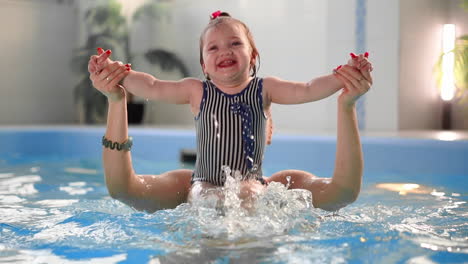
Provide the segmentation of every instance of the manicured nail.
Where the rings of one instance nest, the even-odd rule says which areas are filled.
[[[369,52],[365,52],[364,55],[364,57],[368,58],[369,54]]]
[[[333,73],[336,73],[342,66],[343,65],[339,65],[339,66],[334,69],[333,68]]]
[[[358,57],[356,54],[352,53],[350,53],[350,56],[354,59]]]
[[[102,53],[105,51],[100,47],[98,47],[97,50],[98,53]]]
[[[107,54],[111,54],[112,53],[111,50],[107,50],[106,53]]]
[[[127,63],[128,64],[124,64],[126,65],[124,66],[131,67],[131,64]]]

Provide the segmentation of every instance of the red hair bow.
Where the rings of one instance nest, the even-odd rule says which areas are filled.
[[[222,12],[220,10],[213,12],[211,15],[211,19],[214,19],[220,16]]]

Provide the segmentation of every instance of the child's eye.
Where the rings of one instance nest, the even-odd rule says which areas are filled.
[[[242,45],[242,42],[238,41],[235,41],[231,44],[234,46]]]
[[[210,51],[212,51],[217,49],[217,47],[216,46],[212,46],[207,49]]]

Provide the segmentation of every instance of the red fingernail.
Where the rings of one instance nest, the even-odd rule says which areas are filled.
[[[358,57],[356,54],[352,53],[350,53],[350,56],[354,59]]]
[[[111,54],[111,50],[107,50],[106,53],[107,54]]]
[[[97,52],[102,53],[104,50],[100,47],[98,47],[97,50]]]
[[[339,65],[339,66],[334,69],[333,68],[333,73],[337,73],[335,72],[338,71],[342,66],[343,65]]]
[[[364,57],[368,58],[369,54],[369,52],[365,52],[364,55]]]
[[[130,67],[131,67],[131,64],[127,64],[129,63],[125,64],[125,66]]]

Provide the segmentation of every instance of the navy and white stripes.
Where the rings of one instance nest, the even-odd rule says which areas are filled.
[[[265,146],[265,135],[266,117],[263,110],[262,91],[262,78],[253,78],[246,88],[239,93],[231,95],[223,92],[210,81],[205,81],[203,87],[203,97],[200,106],[200,112],[195,119],[195,124],[197,136],[197,159],[192,180],[209,182],[216,185],[224,185],[226,178],[224,167],[228,166],[233,173],[238,172],[242,175],[243,179],[262,178],[262,163]]]

